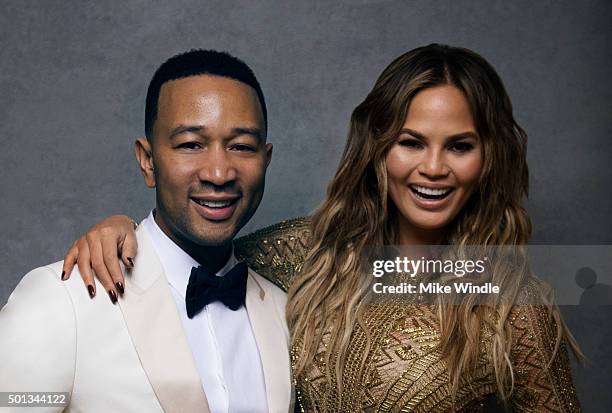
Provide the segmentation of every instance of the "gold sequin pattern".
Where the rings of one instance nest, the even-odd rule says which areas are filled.
[[[339,395],[336,389],[338,380],[334,373],[329,381],[325,374],[328,335],[323,335],[323,340],[310,370],[304,377],[294,378],[296,393],[302,412],[320,411],[325,412],[469,412],[504,411],[496,395],[497,389],[492,364],[492,347],[491,332],[482,327],[481,348],[477,368],[460,380],[459,390],[453,405],[448,371],[439,349],[440,331],[434,306],[410,305],[391,305],[368,305],[363,318],[365,329],[357,324],[353,330],[342,376],[343,392]],[[566,348],[563,342],[549,367],[556,337],[556,327],[545,307],[533,305],[517,305],[512,308],[509,318],[513,343],[511,357],[515,379],[515,388],[508,407],[514,412],[579,412],[580,408],[572,380]],[[236,240],[235,249],[237,257],[246,261],[250,267],[286,291],[300,270],[307,253],[311,235],[308,218],[298,218],[276,224]],[[291,349],[292,367],[297,363],[296,347]],[[535,294],[533,285],[528,285],[523,294]],[[329,354],[330,363],[335,363],[337,355]]]

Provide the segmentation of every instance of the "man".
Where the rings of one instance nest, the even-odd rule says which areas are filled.
[[[137,228],[138,255],[123,271],[125,282],[107,290],[114,307],[94,291],[104,287],[92,280],[85,291],[78,276],[63,282],[62,261],[32,271],[23,278],[0,313],[1,391],[70,392],[69,408],[77,411],[256,412],[286,412],[293,409],[288,348],[288,334],[284,320],[285,293],[235,258],[231,241],[258,208],[264,191],[265,173],[272,154],[272,145],[266,142],[267,118],[264,98],[257,80],[247,64],[223,52],[195,50],[168,59],[156,72],[148,88],[145,115],[145,137],[137,139],[134,150],[147,187],[156,188],[156,208]]]

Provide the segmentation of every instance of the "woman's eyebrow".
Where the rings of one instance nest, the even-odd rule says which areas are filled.
[[[448,137],[449,140],[453,140],[453,141],[462,139],[466,139],[471,138],[476,139],[480,138],[478,134],[472,131],[467,131],[460,133],[454,134]]]
[[[400,135],[405,133],[410,135],[416,138],[423,140],[428,140],[428,138],[424,135],[416,131],[409,128],[402,128],[400,131]]]
[[[464,139],[469,138],[478,139],[478,134],[473,131],[466,131],[464,132],[458,133],[448,136],[447,139],[455,141],[456,140]],[[406,133],[416,138],[426,141],[428,140],[427,136],[419,132],[409,128],[402,128],[399,134]]]

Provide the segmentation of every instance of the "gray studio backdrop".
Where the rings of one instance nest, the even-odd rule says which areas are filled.
[[[170,55],[192,48],[227,49],[250,64],[258,75],[269,104],[269,140],[276,145],[263,202],[245,232],[291,217],[305,215],[319,204],[341,154],[351,111],[365,96],[379,73],[394,57],[417,46],[433,42],[465,46],[481,53],[498,69],[513,100],[518,121],[528,133],[531,188],[527,206],[534,223],[534,242],[557,244],[612,244],[611,142],[612,60],[612,8],[608,2],[406,1],[248,1],[240,2],[189,0],[173,1],[0,1],[0,117],[2,217],[0,299],[2,305],[19,280],[29,269],[61,259],[70,242],[95,222],[113,213],[126,213],[139,220],[153,207],[154,192],[145,188],[131,150],[135,138],[142,134],[145,90],[155,68]],[[601,308],[596,311],[564,306],[565,318],[592,364],[574,369],[579,393],[586,411],[609,411],[612,406],[611,380],[612,310]]]

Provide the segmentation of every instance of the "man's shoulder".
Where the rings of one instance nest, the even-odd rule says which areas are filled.
[[[46,295],[61,294],[65,290],[62,284],[61,278],[62,266],[63,261],[61,261],[36,268],[30,271],[20,280],[9,299],[16,296],[23,296],[44,294]]]
[[[74,378],[74,371],[76,352],[76,325],[70,297],[65,286],[61,280],[61,262],[33,269],[22,278],[11,294],[6,304],[0,312],[0,352],[3,358],[3,364],[0,370],[0,387],[6,390],[15,389],[29,389],[36,390],[42,388],[49,391],[71,391]]]
[[[310,247],[310,217],[302,217],[283,221],[261,229],[235,240],[235,253],[237,258],[246,262],[250,268],[273,283],[284,291],[287,291],[295,275],[299,272]]]
[[[70,330],[74,324],[73,302],[66,286],[61,280],[62,262],[58,262],[34,269],[27,273],[19,282],[9,297],[0,314],[0,322],[4,333],[13,334],[15,340],[25,334],[29,335],[30,339],[36,338],[45,339],[45,331],[49,330],[66,332]],[[42,326],[43,332],[39,331]]]
[[[49,303],[73,307],[76,301],[82,298],[89,297],[77,266],[73,268],[70,278],[62,281],[63,261],[58,261],[34,269],[25,274],[14,289],[9,298],[9,302],[12,300],[25,300],[40,303],[41,308]],[[101,285],[96,281],[96,286],[101,288]]]

